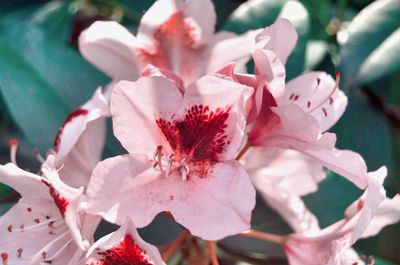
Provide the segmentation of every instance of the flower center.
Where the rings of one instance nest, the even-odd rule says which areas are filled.
[[[102,252],[97,253],[101,256],[100,261],[95,265],[154,265],[147,256],[145,251],[141,249],[138,245],[136,245],[131,235],[126,235],[121,242],[109,249]]]
[[[225,131],[227,127],[226,122],[229,116],[230,107],[224,109],[218,108],[214,111],[211,111],[208,106],[199,105],[195,105],[186,110],[183,120],[174,120],[168,121],[160,118],[155,121],[174,152],[167,161],[169,167],[167,167],[169,173],[171,168],[177,168],[184,180],[189,175],[195,174],[200,177],[204,177],[207,173],[209,166],[220,161],[219,155],[224,152],[226,147],[230,142]],[[157,157],[159,161],[162,154],[162,147],[158,147]],[[162,162],[159,163],[160,167]]]

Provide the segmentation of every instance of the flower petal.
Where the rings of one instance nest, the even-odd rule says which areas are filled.
[[[79,48],[82,55],[91,63],[111,78],[119,80],[136,80],[139,76],[141,70],[142,64],[141,60],[138,56],[137,49],[142,47],[142,45],[128,30],[118,23],[110,21],[98,21],[94,23],[79,36]]]
[[[181,106],[183,101],[183,97],[179,89],[170,81],[162,77],[141,77],[135,82],[121,81],[115,86],[111,100],[111,110],[113,118],[113,127],[114,133],[123,146],[127,149],[129,153],[143,153],[152,156],[159,145],[168,148],[168,144],[162,136],[156,123],[156,119],[166,117],[170,118]]]
[[[342,115],[347,105],[347,98],[343,92],[338,88],[336,83],[331,76],[323,72],[311,72],[300,76],[292,80],[287,83],[284,97],[278,99],[278,105],[287,104],[296,104],[302,108],[306,112],[310,114],[319,121],[321,128],[321,132],[327,131],[329,129],[335,124]]]
[[[192,234],[208,240],[214,240],[238,233],[249,228],[251,213],[255,203],[255,192],[249,178],[238,162],[232,161],[217,164],[211,169],[210,174],[203,178],[194,177],[184,181],[180,175],[174,174],[166,177],[147,163],[143,163],[143,157],[125,155],[100,162],[93,173],[93,183],[97,183],[95,190],[89,189],[88,193],[90,198],[88,211],[99,213],[109,221],[118,223],[122,223],[127,216],[139,227],[147,226],[159,212],[170,211],[177,222],[189,229]],[[143,169],[143,164],[147,164],[149,169],[141,173],[137,168]],[[120,185],[107,184],[111,179]]]
[[[226,150],[218,156],[222,160],[226,160],[233,159],[242,144],[243,140],[247,114],[246,111],[246,104],[249,100],[253,92],[253,88],[222,78],[210,75],[202,78],[189,86],[184,96],[184,104],[186,105],[182,110],[186,109],[186,106],[200,105],[207,106],[212,111],[219,109],[229,108],[228,117],[225,123],[226,127],[224,130],[227,137],[230,143],[226,146]]]
[[[86,187],[92,171],[94,167],[101,158],[106,136],[105,118],[110,116],[108,103],[102,94],[100,89],[97,89],[91,100],[70,114],[58,132],[55,141],[54,148],[56,152],[56,167],[63,167],[59,172],[62,179],[67,184],[76,188],[82,186]]]
[[[281,18],[277,18],[274,24],[270,26],[265,28],[262,32],[258,34],[256,38],[256,42],[261,42],[264,49],[270,50],[277,54],[278,57],[283,64],[286,64],[287,59],[295,47],[297,42],[298,36],[296,31],[292,24],[286,19]]]
[[[139,235],[133,224],[128,219],[126,222],[116,231],[101,238],[92,245],[87,254],[88,260],[88,264],[101,261],[106,263],[104,264],[130,264],[165,265],[157,248],[145,242]]]

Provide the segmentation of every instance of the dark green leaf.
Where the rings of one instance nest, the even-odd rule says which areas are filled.
[[[363,61],[394,31],[400,27],[400,0],[378,0],[373,3],[360,12],[354,19],[349,26],[348,31],[349,36],[347,41],[343,46],[341,52],[341,68],[346,86],[350,85],[354,82],[359,70],[359,68]]]
[[[273,23],[280,13],[282,8],[286,2],[285,0],[271,0],[267,1],[261,0],[249,0],[241,5],[232,13],[223,26],[222,29],[223,30],[231,31],[240,34],[245,32],[250,29],[263,28]]]
[[[400,68],[400,28],[395,31],[374,50],[361,65],[358,79],[363,83],[370,83],[370,82],[390,74]]]
[[[79,53],[66,43],[56,39],[49,39],[47,34],[42,30],[30,24],[20,22],[12,20],[0,21],[0,34],[9,45],[17,52],[17,56],[23,59],[36,73],[42,79],[48,83],[49,87],[53,89],[55,94],[61,95],[68,105],[72,108],[79,106],[88,100],[97,87],[106,83],[108,79],[83,59]]]
[[[34,69],[29,66],[26,61],[20,58],[19,54],[2,39],[0,39],[0,72],[2,73],[0,77],[0,90],[4,100],[12,116],[21,129],[34,145],[45,151],[52,146],[52,141],[58,128],[68,114],[70,110],[68,106],[52,89],[45,81],[38,76]]]

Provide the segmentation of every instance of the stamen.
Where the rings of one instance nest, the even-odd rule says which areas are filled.
[[[161,162],[163,154],[162,153],[162,148],[163,148],[160,144],[156,149],[153,156],[153,159],[155,162],[156,163],[152,166],[155,167],[159,166],[160,171],[163,173],[165,173],[163,168],[162,165],[162,160]]]
[[[52,241],[50,242],[46,245],[40,250],[34,254],[30,257],[27,257],[27,259],[30,259],[32,263],[38,262],[41,259],[39,258],[43,258],[46,260],[50,260],[55,258],[55,255],[53,255],[52,254],[51,259],[43,257],[43,253],[46,253],[46,256],[52,246],[56,245],[55,243],[63,239],[70,234],[70,231],[68,229],[67,231],[60,235]],[[57,255],[60,251],[65,249],[65,244],[64,246],[60,248],[60,250],[56,253]],[[67,243],[68,243],[73,240],[71,239],[69,239]]]
[[[41,154],[39,149],[37,148],[36,147],[33,151],[35,156],[40,163],[44,163],[45,161],[45,160]]]
[[[186,159],[183,159],[180,169],[180,173],[182,177],[182,180],[185,181],[187,180],[187,177],[189,173],[189,167],[186,165],[185,160]]]
[[[35,220],[35,224],[28,226],[23,226],[19,229],[17,228],[16,230],[15,228],[11,231],[16,232],[23,232],[28,230],[32,231],[36,231],[41,230],[48,227],[49,223],[53,223],[58,220],[60,220],[60,218],[53,218],[51,219],[47,219],[47,220],[42,222],[36,223],[36,221]]]
[[[12,139],[9,141],[10,149],[10,160],[13,164],[17,165],[16,159],[16,155],[19,143],[20,142],[16,139]]]
[[[174,154],[171,154],[169,158],[167,168],[165,174],[167,178],[169,175],[174,162],[174,158],[173,160]]]

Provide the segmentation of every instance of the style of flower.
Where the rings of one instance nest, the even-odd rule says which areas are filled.
[[[96,166],[87,192],[89,199],[87,211],[96,214],[100,214],[108,221],[120,224],[128,217],[139,227],[147,226],[159,212],[170,212],[176,221],[188,229],[192,234],[208,240],[219,239],[242,231],[249,228],[251,215],[255,202],[255,191],[247,174],[234,158],[243,140],[246,123],[245,103],[252,93],[252,88],[215,76],[206,76],[188,86],[184,95],[171,80],[158,77],[141,77],[135,82],[121,81],[115,86],[111,101],[114,133],[130,154],[107,159]]]
[[[96,91],[91,99],[83,105],[72,112],[66,119],[64,123],[58,131],[54,141],[54,147],[55,163],[61,179],[67,184],[73,187],[78,188],[82,186],[86,187],[88,183],[94,167],[100,161],[106,139],[106,118],[110,116],[108,102],[99,88]]]
[[[50,155],[42,167],[43,176],[36,175],[21,169],[11,163],[0,167],[0,181],[16,190],[23,197],[7,213],[0,217],[0,251],[3,264],[39,264],[44,261],[50,261],[54,264],[64,265],[81,264],[82,259],[99,221],[97,217],[93,217],[80,212],[78,206],[84,198],[82,194],[84,188],[76,189],[68,186],[60,180],[55,165],[55,159],[54,155]]]
[[[128,219],[118,230],[101,238],[92,245],[88,251],[86,265],[142,265],[165,265],[157,248],[145,242],[139,235],[133,224]]]
[[[140,75],[143,70],[149,63],[163,70],[169,70],[177,75],[188,85],[204,75],[213,72],[229,62],[234,61],[238,62],[238,67],[244,68],[250,54],[250,50],[254,44],[254,37],[257,31],[251,31],[245,34],[238,36],[230,32],[219,32],[215,34],[216,14],[212,2],[208,0],[197,1],[193,0],[186,1],[178,0],[158,0],[153,5],[142,17],[136,38],[127,29],[115,22],[96,22],[81,34],[79,41],[80,51],[86,59],[102,71],[115,80],[128,80],[135,81]]]

